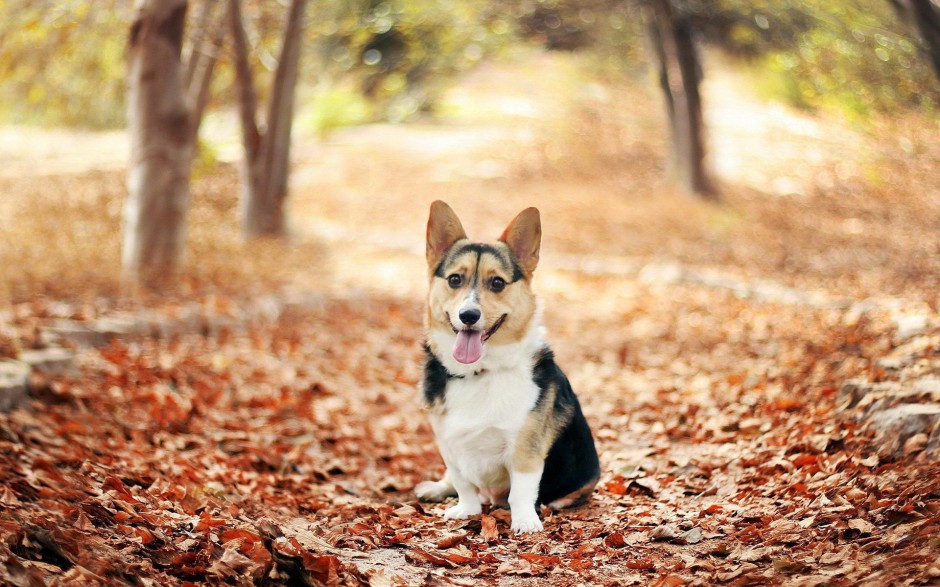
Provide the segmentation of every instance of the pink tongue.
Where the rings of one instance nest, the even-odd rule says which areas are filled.
[[[456,360],[464,364],[470,364],[479,360],[482,354],[483,345],[482,340],[483,330],[459,330],[453,349],[453,355]]]

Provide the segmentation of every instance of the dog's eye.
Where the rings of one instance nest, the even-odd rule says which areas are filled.
[[[455,289],[460,287],[463,283],[463,276],[459,274],[453,274],[448,277],[448,283],[451,287]]]
[[[496,276],[491,279],[489,283],[489,288],[493,293],[498,293],[504,290],[506,283],[504,279],[500,277]]]

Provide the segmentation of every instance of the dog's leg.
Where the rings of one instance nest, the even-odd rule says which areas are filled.
[[[447,470],[439,481],[425,481],[420,483],[415,487],[414,491],[418,499],[422,501],[441,502],[447,498],[457,496],[457,492],[453,485],[450,481],[448,476],[449,470]]]
[[[450,519],[465,519],[471,516],[482,513],[482,509],[481,502],[477,487],[464,478],[455,468],[448,467],[447,477],[453,485],[458,495],[458,504],[445,510],[444,517]]]
[[[542,531],[543,526],[536,510],[535,505],[538,495],[539,484],[541,479],[544,465],[540,464],[536,471],[524,472],[515,469],[510,471],[511,479],[511,486],[508,500],[511,512],[511,529],[518,534]]]

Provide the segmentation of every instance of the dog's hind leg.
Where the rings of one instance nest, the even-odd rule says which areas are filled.
[[[441,502],[450,497],[457,497],[457,492],[450,480],[446,471],[440,481],[425,481],[420,483],[415,487],[414,491],[417,497],[420,501]]]

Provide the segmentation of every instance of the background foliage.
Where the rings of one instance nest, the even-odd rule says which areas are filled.
[[[450,0],[327,0],[309,11],[304,59],[302,123],[321,133],[336,127],[381,119],[398,121],[432,111],[452,76],[517,43],[538,44],[550,49],[589,51],[604,68],[632,76],[645,71],[642,4],[634,0],[475,0],[461,3]],[[779,0],[696,0],[683,3],[705,43],[744,60],[753,70],[754,81],[768,97],[809,109],[826,108],[859,116],[895,108],[935,109],[938,101],[937,82],[921,52],[920,42],[909,23],[902,22],[886,0],[811,0],[795,3]],[[124,125],[124,45],[132,8],[128,2],[0,0],[0,121],[30,124],[114,128]],[[274,70],[284,9],[278,3],[258,3],[247,6],[247,22],[259,74]],[[213,91],[215,107],[232,103],[232,76],[224,49]],[[262,91],[270,75],[257,75]]]
[[[767,94],[804,108],[832,108],[858,114],[889,110],[896,107],[915,107],[936,108],[938,98],[938,83],[921,51],[920,42],[909,23],[902,22],[886,0],[812,0],[796,3],[779,0],[721,0],[713,3],[693,3],[693,18],[709,43],[748,60],[755,68],[755,77]]]
[[[123,99],[125,67],[124,61],[125,43],[131,12],[128,3],[111,0],[96,2],[73,0],[62,2],[48,1],[0,0],[0,117],[6,121],[31,124],[77,126],[96,128],[114,128],[124,124]]]

